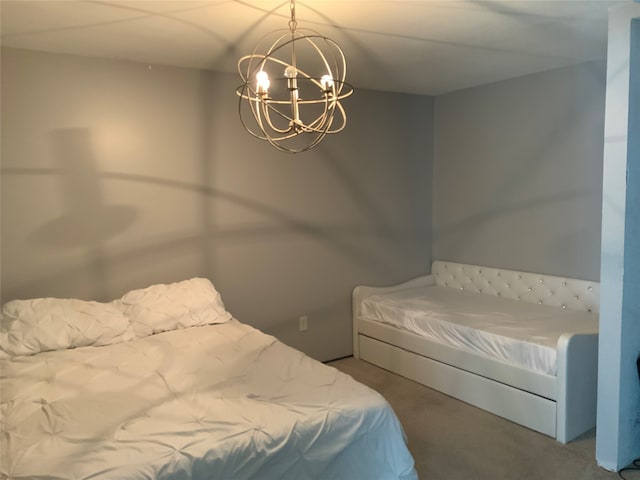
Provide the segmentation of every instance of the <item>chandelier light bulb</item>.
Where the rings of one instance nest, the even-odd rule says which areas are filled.
[[[332,89],[334,85],[333,78],[330,74],[326,74],[324,75],[323,75],[320,81],[323,90],[328,91]]]
[[[284,71],[284,74],[286,78],[295,78],[297,75],[297,69],[293,66],[290,65],[286,67]]]
[[[267,94],[270,86],[270,81],[268,75],[265,71],[261,70],[256,73],[256,92],[259,94]]]

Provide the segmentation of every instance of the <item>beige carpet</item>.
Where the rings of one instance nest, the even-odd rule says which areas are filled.
[[[404,427],[409,440],[409,447],[414,457],[420,480],[496,480],[500,479],[529,480],[589,480],[620,479],[617,473],[612,473],[598,467],[595,462],[595,432],[591,431],[565,446],[550,438],[520,426],[360,360],[348,358],[328,363],[381,393],[392,406]],[[630,472],[624,477],[630,480],[640,479],[640,472]]]

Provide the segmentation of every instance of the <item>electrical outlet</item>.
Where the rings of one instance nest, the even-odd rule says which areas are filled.
[[[299,318],[299,331],[307,331],[308,329],[308,317],[306,316],[302,316],[300,317]]]

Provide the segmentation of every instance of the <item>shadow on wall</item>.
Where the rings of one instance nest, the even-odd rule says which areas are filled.
[[[429,199],[415,178],[429,175],[431,163],[421,134],[406,129],[398,114],[406,109],[431,129],[430,116],[423,117],[424,109],[415,107],[413,98],[367,92],[353,98],[355,120],[348,133],[322,145],[302,159],[284,156],[246,135],[237,119],[236,77],[224,74],[125,64],[19,52],[11,54],[13,79],[2,88],[16,92],[6,109],[2,166],[3,233],[2,300],[51,296],[111,301],[131,289],[198,276],[212,279],[234,316],[269,333],[279,333],[299,349],[325,360],[351,353],[350,290],[357,284],[387,284],[426,272],[430,240]],[[371,95],[389,113],[377,122],[363,122],[373,113]],[[39,88],[42,92],[42,108],[25,108],[26,100]],[[298,334],[297,318],[308,315],[313,334]],[[397,132],[398,141],[390,144],[380,132]],[[95,96],[97,80],[110,85]],[[28,76],[34,83],[20,82],[19,76]],[[73,123],[84,128],[63,129]]]
[[[215,248],[219,245],[292,235],[301,235],[327,247],[351,265],[356,265],[364,270],[393,272],[395,267],[392,261],[362,247],[360,239],[374,237],[387,248],[407,243],[428,242],[428,232],[411,232],[387,224],[365,192],[358,189],[356,180],[342,167],[335,155],[325,152],[330,171],[350,194],[369,223],[330,226],[314,223],[313,219],[297,218],[264,203],[239,194],[207,185],[150,176],[115,172],[97,171],[90,130],[85,128],[55,130],[51,132],[51,146],[56,169],[2,168],[2,175],[58,177],[59,194],[63,201],[64,214],[33,230],[27,237],[28,241],[53,250],[78,249],[86,253],[85,260],[57,269],[45,268],[44,273],[21,284],[12,284],[3,294],[3,302],[13,299],[45,295],[50,286],[57,283],[77,284],[81,277],[91,283],[92,299],[107,301],[112,299],[113,293],[109,289],[110,272],[115,264],[144,264],[178,251],[197,251],[203,266],[200,274],[214,279]],[[130,205],[106,204],[102,190],[102,181],[115,180],[154,187],[159,197],[169,190],[179,190],[196,194],[201,205],[199,230],[179,233],[159,241],[136,244],[128,243],[124,250],[115,252],[106,248],[105,242],[133,226],[140,214]],[[235,205],[258,214],[268,221],[240,226],[221,227],[216,224],[211,199]],[[209,178],[213,166],[210,161],[203,159],[202,179]],[[208,158],[214,153],[206,149],[203,155]]]
[[[58,248],[72,248],[83,247],[87,249],[87,265],[91,265],[90,272],[98,293],[103,295],[106,290],[105,256],[102,243],[113,236],[126,230],[135,221],[136,213],[134,207],[123,205],[105,205],[92,148],[90,131],[85,128],[55,130],[51,132],[51,142],[53,157],[59,169],[61,193],[66,214],[57,218],[37,229],[32,233],[29,239],[37,243]]]

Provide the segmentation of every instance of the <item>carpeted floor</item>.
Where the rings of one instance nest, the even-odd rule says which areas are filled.
[[[520,426],[360,360],[345,358],[329,364],[382,394],[392,406],[402,423],[409,440],[409,447],[414,457],[420,480],[590,480],[621,479],[618,474],[599,468],[595,461],[595,431],[591,431],[566,445],[561,444],[550,438]],[[624,478],[630,480],[640,480],[640,471],[626,473]]]

